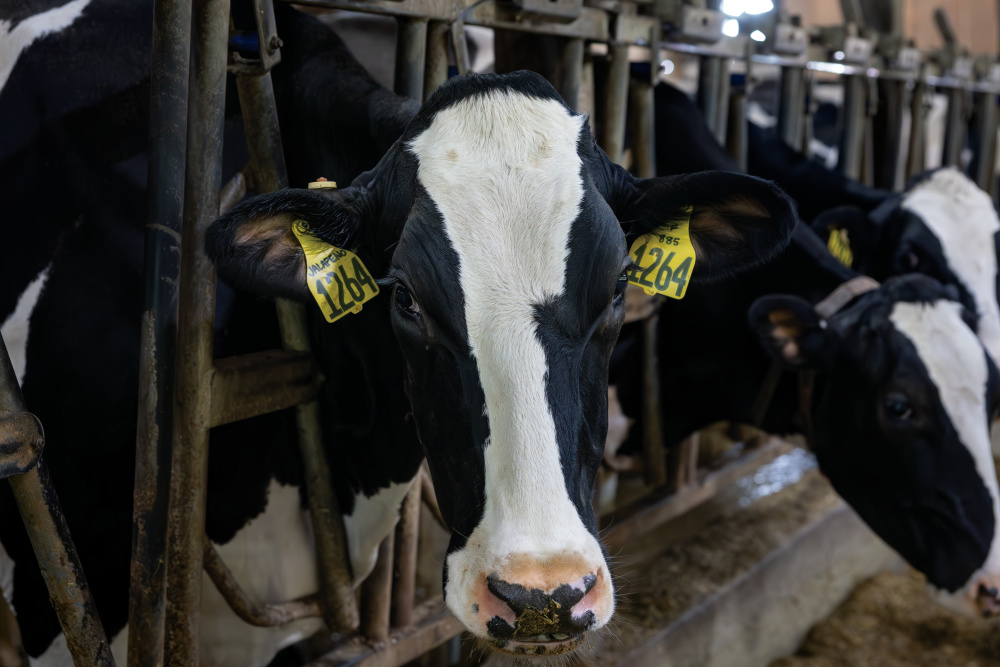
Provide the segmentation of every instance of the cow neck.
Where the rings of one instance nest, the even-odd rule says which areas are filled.
[[[828,320],[842,310],[859,296],[879,288],[880,284],[868,276],[860,275],[852,278],[839,285],[828,295],[814,306],[814,311],[824,320]],[[813,439],[812,407],[816,373],[815,369],[803,369],[798,372],[799,415],[798,420],[802,427],[807,442],[811,443]],[[779,361],[775,360],[771,364],[755,400],[753,411],[754,425],[758,427],[762,425],[777,386],[785,369]]]

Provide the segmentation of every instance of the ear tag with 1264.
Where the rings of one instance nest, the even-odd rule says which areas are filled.
[[[851,250],[849,238],[847,230],[842,228],[835,228],[830,231],[827,247],[831,254],[841,263],[850,268],[853,263],[853,254]]]
[[[629,274],[629,283],[642,288],[646,294],[652,295],[657,294],[676,299],[684,298],[695,263],[695,253],[689,233],[691,208],[687,207],[685,218],[664,224],[652,232],[641,236],[632,244],[630,255],[637,266]]]
[[[348,250],[332,246],[309,233],[309,224],[303,220],[295,220],[292,229],[305,253],[307,272],[306,279],[309,289],[328,322],[334,322],[349,313],[360,313],[362,305],[373,298],[380,292],[370,273],[356,254]]]

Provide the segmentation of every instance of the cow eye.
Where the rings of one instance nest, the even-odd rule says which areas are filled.
[[[913,414],[913,409],[908,399],[900,393],[891,393],[884,398],[884,409],[886,414],[895,421],[909,421]]]
[[[418,304],[413,298],[408,289],[400,283],[397,283],[395,289],[395,301],[397,306],[411,314],[415,315],[420,313],[420,309]]]
[[[620,274],[616,283],[615,292],[615,299],[618,300],[624,293],[628,285],[629,276],[627,269]]]

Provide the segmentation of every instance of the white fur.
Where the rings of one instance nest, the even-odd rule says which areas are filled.
[[[15,309],[0,326],[0,331],[10,357],[15,376],[20,384],[24,382],[26,363],[26,350],[28,339],[31,315],[37,303],[47,278],[49,270],[47,265],[26,288],[19,298]]]
[[[11,29],[11,21],[0,18],[0,92],[4,88],[21,53],[37,40],[51,34],[64,30],[80,17],[91,0],[73,0],[63,6],[51,9],[23,20]]]
[[[1000,577],[1000,491],[991,450],[986,399],[988,368],[986,356],[982,346],[961,318],[961,306],[956,302],[941,300],[930,305],[902,302],[895,304],[890,319],[895,327],[911,341],[939,392],[944,408],[962,443],[969,451],[975,462],[977,471],[993,499],[993,515],[998,519],[989,553],[982,567],[970,580],[969,587],[984,576],[991,578]],[[940,601],[960,609],[971,593],[965,589],[954,595],[941,594]]]
[[[485,451],[485,513],[464,548],[449,555],[446,597],[449,607],[470,629],[477,623],[471,612],[477,578],[497,570],[508,556],[529,554],[537,559],[576,554],[609,577],[598,543],[584,526],[568,495],[560,463],[555,424],[546,395],[547,358],[536,334],[533,306],[563,293],[570,231],[583,199],[581,164],[576,147],[584,117],[570,115],[560,103],[501,90],[467,99],[438,113],[430,127],[408,146],[419,159],[418,179],[439,207],[448,237],[460,259],[460,275],[470,347],[478,365],[491,432]]]
[[[52,642],[46,650],[37,658],[29,658],[29,667],[73,667],[73,661],[67,645],[66,638],[61,632]]]
[[[368,497],[361,494],[355,496],[355,506],[351,514],[344,517],[345,529],[356,586],[373,571],[377,557],[377,550],[381,542],[394,528],[399,518],[400,505],[410,489],[411,483],[393,484],[388,488],[379,490],[375,495]]]
[[[949,267],[973,296],[979,314],[978,334],[995,363],[1000,364],[1000,311],[996,291],[997,263],[994,235],[1000,228],[1000,222],[990,196],[977,187],[975,183],[952,167],[935,172],[929,179],[919,184],[903,198],[902,207],[918,215],[939,240]]]

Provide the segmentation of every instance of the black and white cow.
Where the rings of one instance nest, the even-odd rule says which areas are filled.
[[[441,501],[456,535],[449,561],[449,602],[480,636],[537,653],[571,649],[582,630],[600,626],[614,609],[613,588],[587,501],[603,442],[606,359],[621,320],[618,292],[628,238],[689,203],[695,206],[692,234],[699,251],[695,279],[709,279],[759,262],[782,247],[793,217],[788,201],[770,185],[743,176],[713,175],[638,182],[608,162],[550,88],[530,75],[456,81],[410,125],[405,144],[395,142],[419,107],[378,87],[318,21],[279,5],[284,61],[273,73],[291,178],[300,185],[320,174],[345,182],[389,153],[379,166],[342,191],[301,213],[334,212],[369,267],[398,283],[354,316],[314,328],[324,374],[351,382],[329,382],[323,387],[324,427],[357,581],[371,570],[377,545],[395,523],[400,502],[423,457],[411,410],[426,443]],[[142,86],[148,57],[148,5],[92,0],[69,28],[35,43],[11,72],[29,95],[0,95],[0,113],[37,122],[24,102],[46,99],[47,53],[75,53],[55,80],[82,84],[79,109],[38,125],[38,135],[1,163],[5,173],[17,173],[17,164],[42,164],[18,183],[64,215],[50,245],[5,290],[4,332],[23,327],[21,376],[27,403],[46,425],[48,463],[117,661],[125,656],[142,262],[142,224],[146,218],[143,111],[110,115],[99,93],[100,73],[87,68],[108,49],[137,68],[126,90]],[[301,491],[293,417],[281,412],[213,430],[209,464],[207,533],[250,596],[275,603],[308,594],[318,587]],[[33,665],[69,665],[69,656],[7,485],[0,485],[0,586],[18,615]],[[265,665],[277,650],[318,629],[313,618],[272,629],[251,628],[233,615],[206,581],[201,618],[202,659],[205,665]],[[269,304],[220,286],[216,355],[238,354],[278,345]],[[538,589],[565,609],[552,624],[526,632]],[[238,117],[227,121],[225,177],[246,161]],[[119,130],[92,154],[87,117],[103,118]],[[3,198],[17,203],[17,230],[30,229],[30,201],[4,182]],[[57,197],[45,189],[43,165],[81,166],[64,172]],[[301,192],[288,191],[240,208],[245,213],[265,201],[297,207]],[[477,220],[509,223],[477,231],[463,213],[475,205]],[[133,22],[140,26],[123,41],[109,28]],[[241,265],[247,276],[263,276],[250,265],[223,261],[223,274]],[[300,295],[303,286],[278,272],[288,291]],[[10,266],[34,249],[30,233]],[[493,562],[497,577],[476,579]]]
[[[412,403],[413,416],[452,536],[445,565],[446,604],[473,634],[513,653],[552,654],[573,649],[586,631],[604,626],[614,611],[614,588],[597,532],[590,499],[607,429],[607,367],[624,313],[629,241],[693,205],[691,228],[697,252],[696,277],[703,281],[761,261],[779,250],[794,218],[788,200],[769,184],[749,177],[714,172],[682,177],[637,180],[609,161],[591,138],[584,116],[570,112],[547,81],[531,72],[453,78],[431,97],[378,166],[346,188],[322,194],[312,191],[282,191],[245,202],[209,229],[206,243],[222,278],[260,296],[308,297],[304,252],[290,231],[294,219],[305,219],[316,237],[337,247],[354,249],[375,275],[384,275],[392,293],[373,309],[395,333],[405,361],[398,371]],[[340,350],[325,347],[320,352],[335,364]]]

